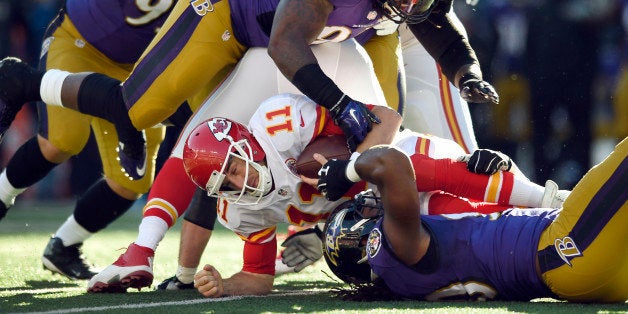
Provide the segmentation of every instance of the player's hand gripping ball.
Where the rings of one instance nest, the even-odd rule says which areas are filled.
[[[322,166],[320,163],[313,158],[313,153],[319,153],[329,160],[333,159],[348,160],[351,155],[345,136],[341,135],[334,135],[330,136],[320,136],[308,145],[306,147],[297,160],[295,164],[296,173],[311,178],[318,178],[318,172]]]

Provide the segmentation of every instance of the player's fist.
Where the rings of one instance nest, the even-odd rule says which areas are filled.
[[[384,18],[378,23],[372,27],[376,30],[376,34],[379,36],[384,36],[389,35],[397,31],[399,24],[396,22],[388,18]]]
[[[196,273],[194,277],[194,287],[204,296],[213,298],[220,297],[224,294],[223,281],[220,274],[212,265],[206,264],[203,269]]]

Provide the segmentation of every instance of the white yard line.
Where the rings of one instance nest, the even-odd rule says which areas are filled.
[[[261,296],[235,296],[219,298],[202,298],[190,300],[149,303],[126,304],[110,306],[86,307],[63,309],[41,312],[27,312],[25,313],[38,314],[74,313],[94,311],[105,311],[109,310],[147,308],[153,307],[189,305],[209,303],[229,301],[238,300],[246,298],[262,298],[311,295],[321,293],[324,291],[286,291],[288,292],[277,293]],[[61,290],[59,289],[43,289],[37,291],[48,290]]]
[[[32,294],[32,295],[48,293],[57,293],[70,291],[75,290],[80,290],[82,291],[87,289],[81,287],[60,287],[56,288],[52,288],[34,289],[14,290],[10,289],[4,290],[0,290],[0,297],[7,297],[19,294]]]

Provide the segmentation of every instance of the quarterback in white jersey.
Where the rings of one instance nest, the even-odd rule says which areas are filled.
[[[152,260],[155,250],[167,231],[188,208],[196,187],[188,178],[182,162],[183,143],[194,127],[210,117],[221,116],[246,124],[261,102],[271,96],[281,93],[299,91],[281,73],[269,56],[266,48],[249,48],[236,67],[195,113],[188,123],[170,156],[164,163],[152,187],[145,206],[137,238],[117,261],[92,278],[88,284],[88,292],[116,292],[125,291],[129,287],[139,288],[149,286],[153,281]],[[340,43],[330,43],[315,45],[312,49],[324,72],[331,78],[352,98],[368,104],[387,105],[374,72],[371,61],[362,47],[354,39]],[[382,123],[371,126],[381,131],[368,133],[362,144],[369,145],[391,142],[401,122],[401,116],[393,109],[382,106],[376,106],[380,109],[377,114]],[[193,241],[198,241],[203,236],[194,234],[188,242],[185,238],[192,222],[182,227],[182,243],[190,244],[182,247],[189,247]],[[194,274],[197,267],[181,269],[181,277],[188,286],[192,279],[188,274]],[[255,293],[261,290],[241,291],[240,293]],[[383,133],[380,128],[387,128]],[[172,189],[173,183],[178,188]]]
[[[249,129],[265,154],[265,163],[272,177],[272,191],[256,200],[254,196],[246,195],[236,203],[230,202],[219,195],[218,210],[218,219],[223,225],[232,230],[249,242],[263,243],[274,239],[274,227],[280,223],[288,223],[294,225],[303,225],[312,224],[325,219],[327,214],[348,198],[333,202],[327,201],[315,188],[303,183],[294,170],[294,165],[301,152],[315,138],[320,135],[343,134],[341,129],[334,123],[328,112],[303,95],[281,94],[272,97],[262,103],[250,120]],[[235,121],[221,118],[212,118],[200,125],[200,132],[227,133],[234,128]],[[197,184],[205,187],[206,183],[196,179]],[[189,161],[184,150],[184,165]],[[228,127],[215,128],[217,124]],[[190,134],[194,135],[198,128]],[[187,141],[186,146],[192,145]],[[194,173],[190,177],[195,178]],[[274,266],[274,254],[272,260]],[[200,173],[199,178],[204,176]]]
[[[303,95],[281,94],[265,100],[251,118],[248,128],[230,119],[215,117],[205,121],[195,128],[186,142],[183,157],[186,170],[194,182],[218,198],[218,220],[226,227],[235,232],[247,242],[257,243],[274,242],[276,225],[280,223],[303,226],[313,224],[325,219],[332,210],[362,190],[371,189],[377,192],[377,188],[364,182],[357,183],[340,199],[332,202],[326,199],[318,190],[302,181],[295,171],[294,164],[305,147],[317,137],[325,135],[342,134],[342,130],[331,120],[328,112]],[[434,193],[442,196],[440,190],[447,189],[458,194],[444,194],[448,198],[463,200],[460,196],[480,202],[491,202],[493,206],[510,205],[535,206],[539,202],[514,204],[510,198],[513,186],[530,182],[524,178],[517,178],[511,173],[500,173],[493,177],[469,172],[465,163],[456,161],[458,157],[465,155],[463,148],[453,141],[406,130],[397,134],[393,144],[413,159],[413,163],[422,170],[417,172],[417,190],[430,193],[423,194],[422,212],[426,214],[438,209],[429,200]],[[230,158],[237,157],[230,145],[247,140],[251,148],[243,149],[244,153],[255,157],[248,158],[249,162],[263,165],[253,169],[266,175],[259,175],[251,171],[245,180],[247,187],[225,192],[225,178],[215,179],[213,175],[230,173]],[[496,196],[486,192],[498,185],[503,191]],[[429,175],[431,168],[440,169],[441,165],[450,175],[435,171],[436,175]],[[468,212],[470,207],[446,209],[451,212]],[[488,212],[493,212],[506,209],[498,206]],[[206,157],[205,151],[216,151]],[[469,189],[460,189],[465,184]]]
[[[281,94],[265,100],[253,115],[248,127],[228,118],[215,117],[205,120],[190,132],[183,149],[183,162],[187,173],[195,184],[208,191],[209,195],[218,198],[217,216],[221,224],[235,232],[245,241],[242,271],[225,280],[213,266],[207,264],[195,277],[195,285],[204,296],[213,297],[222,295],[223,284],[232,288],[236,281],[265,285],[271,283],[274,274],[276,247],[275,234],[277,224],[308,225],[324,220],[338,205],[364,190],[372,189],[377,193],[375,186],[369,186],[363,181],[356,183],[338,201],[329,201],[313,186],[305,183],[295,172],[294,165],[304,148],[318,136],[342,134],[341,130],[330,118],[329,113],[303,95]],[[410,131],[398,132],[393,144],[409,155],[415,170],[417,191],[430,192],[421,205],[431,213],[492,212],[504,210],[511,205],[537,207],[544,197],[544,188],[510,172],[501,171],[491,176],[469,172],[466,162],[456,160],[465,151],[455,142]]]

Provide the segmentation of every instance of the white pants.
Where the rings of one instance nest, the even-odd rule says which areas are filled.
[[[232,119],[246,125],[260,103],[266,99],[277,94],[284,93],[302,94],[278,69],[273,61],[269,56],[266,48],[250,48],[235,68],[226,79],[210,97],[201,106],[188,122],[171,154],[172,157],[182,158],[183,147],[190,132],[203,121],[209,118],[218,116]],[[313,51],[322,69],[339,87],[345,93],[352,98],[368,104],[387,104],[373,69],[371,61],[362,47],[352,39],[341,43],[328,43],[311,46]]]
[[[434,60],[414,36],[404,23],[399,28],[401,43],[402,54],[405,66],[406,86],[406,95],[403,113],[405,127],[415,131],[453,140],[462,146],[468,153],[478,148],[467,103],[462,99],[457,88],[453,84],[449,83]]]

